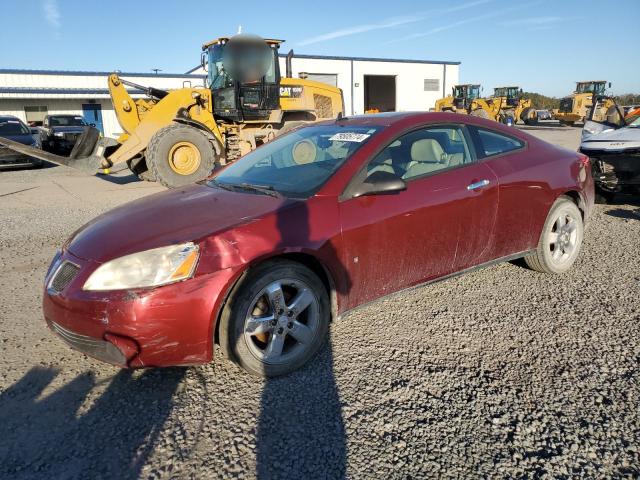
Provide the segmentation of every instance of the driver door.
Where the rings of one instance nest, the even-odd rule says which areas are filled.
[[[351,274],[351,288],[344,301],[348,309],[398,290],[449,274],[471,263],[481,263],[494,226],[498,193],[496,176],[486,165],[475,162],[464,126],[437,126],[423,128],[401,136],[370,161],[366,168],[368,174],[381,170],[396,174],[406,181],[407,190],[391,194],[368,195],[344,200],[340,204],[343,244],[343,262]]]

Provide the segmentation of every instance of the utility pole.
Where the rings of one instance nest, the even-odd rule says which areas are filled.
[[[162,69],[156,68],[152,68],[151,71],[153,71],[157,76],[158,72],[162,71]]]

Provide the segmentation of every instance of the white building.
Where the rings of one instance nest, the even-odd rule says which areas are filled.
[[[391,111],[404,111],[427,110],[433,107],[436,100],[447,94],[458,81],[460,62],[300,55],[294,55],[292,62],[292,73],[295,78],[305,72],[309,78],[337,86],[343,90],[346,114],[361,114],[368,110]],[[95,123],[107,137],[115,137],[122,133],[109,98],[107,83],[109,72],[55,71],[37,70],[0,69],[0,115],[14,115],[29,123],[41,122],[45,114],[73,114],[84,115],[88,122]],[[137,84],[164,89],[179,88],[185,85],[202,86],[205,81],[205,73],[200,66],[184,74],[120,73],[123,78]],[[285,73],[285,55],[280,55],[281,73]],[[129,89],[134,98],[142,95],[135,89]]]

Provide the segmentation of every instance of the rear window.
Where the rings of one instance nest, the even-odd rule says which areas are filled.
[[[525,143],[519,139],[493,131],[480,128],[475,128],[480,145],[479,146],[483,157],[487,157],[502,154],[520,149],[524,147]]]
[[[0,120],[0,136],[7,136],[26,135],[30,134],[30,131],[23,123],[16,119],[17,120]]]

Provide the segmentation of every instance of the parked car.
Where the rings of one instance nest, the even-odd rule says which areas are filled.
[[[20,143],[38,148],[40,148],[39,134],[35,133],[21,120],[14,116],[0,115],[0,136]],[[19,153],[4,147],[0,147],[0,169],[6,168],[29,167],[39,167],[43,164],[42,160]]]
[[[55,153],[69,153],[73,148],[78,138],[84,131],[85,127],[90,125],[81,115],[46,115],[41,129],[42,135],[42,145],[44,150]]]
[[[523,257],[530,267],[544,273],[563,273],[572,266],[580,250],[584,225],[593,207],[593,184],[587,157],[544,142],[526,133],[478,117],[444,113],[385,113],[340,119],[301,127],[264,145],[197,184],[146,197],[103,214],[76,232],[55,256],[46,276],[43,307],[47,325],[71,346],[106,362],[129,367],[189,365],[211,361],[215,339],[226,356],[254,375],[281,375],[303,366],[317,352],[326,337],[330,321],[363,304],[405,288],[441,279],[480,266]]]
[[[548,110],[543,109],[541,110],[536,110],[536,118],[538,121],[551,120],[552,120],[552,115],[550,111]]]
[[[618,125],[606,122],[586,121],[582,132],[582,140],[579,150],[590,157],[593,170],[593,174],[598,200],[604,203],[610,202],[616,193],[640,193],[640,117],[636,117],[629,125]]]

